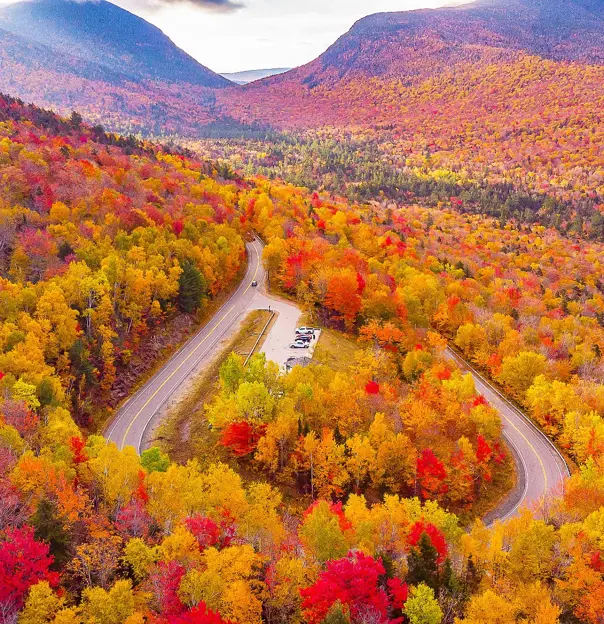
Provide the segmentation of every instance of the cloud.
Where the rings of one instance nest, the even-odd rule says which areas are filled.
[[[238,1],[228,0],[155,0],[155,4],[167,6],[178,4],[188,4],[197,8],[220,13],[226,13],[236,11],[244,7],[244,5]]]

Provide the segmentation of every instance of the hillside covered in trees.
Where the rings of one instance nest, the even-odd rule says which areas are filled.
[[[361,20],[317,59],[303,67],[244,86],[233,86],[193,61],[148,23],[108,3],[77,3],[66,0],[35,0],[0,11],[0,89],[67,114],[75,107],[90,121],[121,132],[189,144],[204,154],[208,148],[203,138],[253,139],[241,147],[248,170],[343,194],[355,201],[371,199],[381,190],[390,199],[436,205],[455,201],[459,210],[557,227],[562,233],[602,240],[604,223],[603,131],[602,127],[604,23],[601,2],[585,0],[483,0],[458,7],[376,14]],[[233,144],[218,141],[212,147],[218,157],[228,157]],[[99,27],[100,16],[119,26],[119,34]]]
[[[439,624],[601,622],[604,591],[604,437],[603,414],[604,285],[600,279],[604,248],[595,242],[576,245],[546,227],[516,228],[484,217],[405,204],[357,204],[260,178],[243,179],[189,154],[117,136],[85,125],[76,113],[66,120],[3,95],[0,104],[0,484],[0,618],[2,622],[76,624],[323,622]],[[244,368],[237,357],[228,358],[221,369],[219,393],[206,409],[225,456],[221,462],[200,456],[181,466],[154,447],[138,457],[131,447],[122,451],[96,434],[86,415],[89,401],[108,402],[114,382],[150,333],[176,316],[194,311],[228,287],[244,261],[244,239],[255,231],[267,242],[263,257],[275,289],[296,299],[312,319],[358,339],[358,353],[342,372],[319,366],[282,374],[260,356]],[[441,356],[448,340],[512,394],[578,467],[558,497],[494,527],[464,521],[477,515],[510,468],[497,414],[476,391],[472,381]]]
[[[573,0],[488,0],[459,7],[377,14],[363,19],[315,61],[284,74],[216,94],[219,110],[245,123],[266,123],[277,129],[295,133],[295,142],[325,140],[341,146],[353,142],[350,157],[355,158],[359,145],[370,144],[379,154],[379,165],[390,171],[386,192],[392,198],[400,188],[420,196],[446,194],[458,198],[462,193],[469,209],[552,225],[558,213],[561,221],[584,220],[573,227],[585,235],[601,234],[600,207],[604,204],[603,175],[603,24],[602,3]],[[257,152],[279,155],[284,144],[269,144]],[[296,176],[296,154],[287,156],[287,172]],[[339,168],[323,168],[332,179],[342,175]],[[315,154],[315,168],[321,168],[323,154]]]
[[[31,0],[0,7],[0,90],[68,114],[75,107],[92,123],[101,123],[124,133],[132,132],[156,136],[196,135],[201,127],[217,118],[212,111],[213,92],[231,84],[228,80],[202,65],[175,45],[162,31],[143,19],[108,1]]]

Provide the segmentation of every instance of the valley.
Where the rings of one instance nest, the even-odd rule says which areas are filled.
[[[299,7],[224,1],[119,5],[100,1],[32,0],[0,6],[0,624],[602,624],[604,611],[604,8],[600,0],[481,0],[453,6],[375,13],[350,24],[351,6]],[[324,35],[305,31],[307,19],[344,24],[336,41],[309,63],[288,70],[289,49],[265,64],[257,61],[273,30],[294,23],[292,51]],[[180,47],[161,30],[172,20],[195,29],[199,41],[222,23],[233,28],[209,66],[275,67],[220,75]]]

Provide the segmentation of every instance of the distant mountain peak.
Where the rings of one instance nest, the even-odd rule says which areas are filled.
[[[113,72],[129,76],[136,80],[158,80],[172,82],[185,82],[208,87],[228,87],[229,81],[200,64],[178,47],[159,29],[145,20],[105,0],[30,0],[6,6],[0,10],[0,28],[26,39],[59,51],[105,67]]]
[[[290,70],[292,68],[269,68],[265,69],[247,70],[237,72],[227,73],[221,73],[222,76],[235,83],[241,85],[272,76],[281,74]]]

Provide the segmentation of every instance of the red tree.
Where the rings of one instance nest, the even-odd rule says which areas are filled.
[[[70,438],[68,442],[71,450],[73,454],[73,462],[77,464],[86,462],[89,459],[85,450],[86,442],[83,438],[76,436]]]
[[[178,596],[178,590],[183,577],[185,573],[184,567],[175,561],[166,562],[160,562],[144,584],[144,590],[148,592],[154,597],[155,609],[165,616],[179,616],[184,612],[185,608]]]
[[[145,509],[145,503],[138,498],[134,498],[120,510],[116,519],[115,525],[118,530],[123,536],[136,537],[145,537],[149,535],[150,530],[152,523],[152,519]]]
[[[219,527],[216,522],[198,513],[198,515],[185,519],[185,525],[190,532],[194,535],[198,542],[200,550],[204,550],[209,547],[216,545],[219,541],[221,532]]]
[[[380,560],[376,560],[360,552],[350,553],[347,557],[327,563],[327,568],[313,585],[301,591],[303,613],[308,624],[317,624],[323,621],[334,604],[338,602],[347,607],[354,622],[356,618],[371,615],[372,621],[387,624],[401,621],[389,619],[391,609],[402,607],[401,600],[406,597],[406,588],[399,582],[387,583],[392,595],[392,599],[379,581],[386,572]]]
[[[365,389],[366,394],[371,395],[378,395],[380,391],[380,386],[377,382],[373,381],[371,381],[366,384]]]
[[[266,429],[266,425],[254,426],[243,420],[242,422],[234,423],[230,425],[223,430],[220,442],[221,445],[231,450],[234,455],[241,458],[254,452],[260,439],[264,434]]]
[[[417,460],[417,481],[421,488],[421,495],[424,499],[433,498],[441,494],[446,492],[447,488],[444,482],[447,476],[447,472],[443,463],[435,455],[431,449],[425,449]]]
[[[493,450],[485,439],[482,435],[478,435],[477,440],[477,459],[480,464],[486,464],[490,461],[493,456]]]
[[[48,570],[54,559],[49,553],[49,545],[34,540],[34,531],[32,527],[27,526],[20,529],[15,528],[7,529],[0,543],[0,610],[6,621],[12,621],[11,617],[17,613],[24,605],[25,598],[31,586],[41,581],[46,581],[53,587],[58,585],[59,577],[57,573]]]

